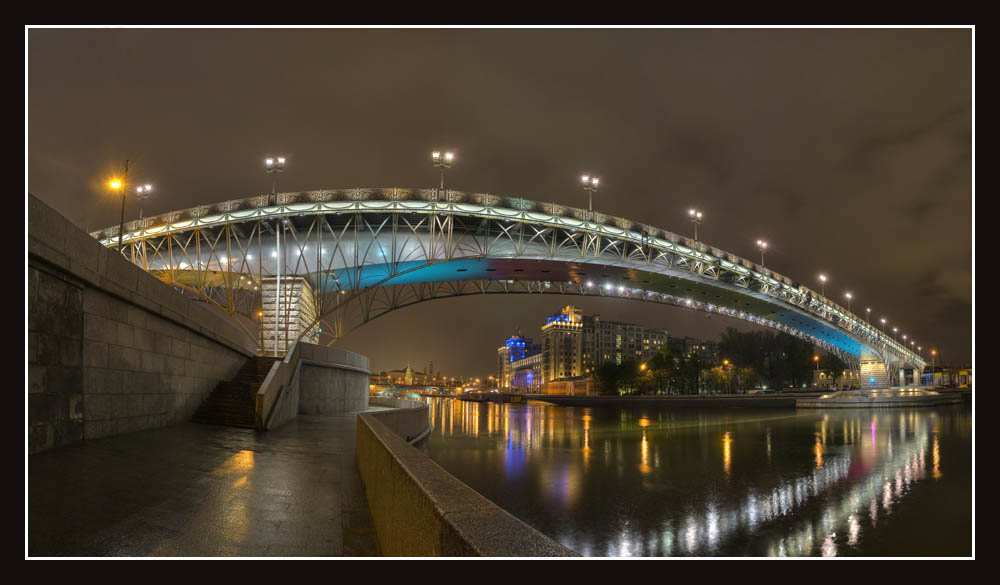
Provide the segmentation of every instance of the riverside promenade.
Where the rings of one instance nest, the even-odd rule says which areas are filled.
[[[371,556],[380,554],[355,459],[356,412],[339,416],[300,416],[268,434],[245,429],[189,423],[78,443],[28,457],[28,556]],[[372,406],[369,412],[385,409]]]

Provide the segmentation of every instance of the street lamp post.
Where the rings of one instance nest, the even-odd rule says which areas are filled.
[[[825,299],[825,284],[827,280],[826,276],[822,274],[819,275],[819,279],[821,282],[821,297],[822,295]]]
[[[764,266],[764,255],[768,245],[766,241],[761,240],[757,240],[757,246],[760,252],[761,256],[761,264],[762,269]]]
[[[431,153],[433,166],[440,169],[440,189],[443,191],[445,187],[445,171],[453,165],[455,156],[453,152],[448,151],[443,153],[439,151],[434,151]]]
[[[848,292],[845,295],[847,299],[848,303],[848,311],[850,314],[851,310],[851,305],[852,293]]]
[[[593,194],[598,188],[600,179],[596,176],[584,175],[580,178],[584,189],[588,192],[588,215],[592,215],[592,202]]]
[[[144,184],[146,185],[141,185],[136,188],[136,197],[138,203],[150,197],[150,193],[153,187],[149,184]],[[142,220],[142,208],[140,203],[139,215],[139,219]]]
[[[870,323],[870,316],[871,310],[870,308],[866,308],[866,322]]]
[[[697,234],[698,226],[702,221],[703,213],[698,210],[691,208],[689,211],[689,219],[694,225],[695,229],[694,240],[698,242],[698,232]]]
[[[818,355],[814,355],[814,362],[816,366],[816,385],[818,388],[819,384],[819,357]]]
[[[121,180],[116,179],[112,179],[109,184],[113,190],[120,190],[122,199],[121,204],[121,213],[119,234],[118,247],[119,253],[121,252],[122,248],[125,202],[125,197],[127,190],[127,178],[129,162],[130,161],[126,160],[123,176]]]
[[[281,264],[283,259],[280,248],[280,238],[283,225],[279,217],[276,221],[276,247],[275,251],[276,267],[275,312],[274,339],[274,357],[278,357],[279,316],[280,312],[280,302]],[[265,159],[266,173],[272,176],[272,195],[275,205],[277,204],[276,189],[276,175],[283,172],[286,159],[283,157],[269,157]]]
[[[898,329],[899,328],[895,327],[892,329],[894,334],[893,337],[894,341],[896,341],[896,335],[898,331]]]
[[[276,175],[283,172],[286,160],[284,157],[269,157],[265,159],[266,173],[272,176],[272,196],[274,200],[274,204],[277,204],[276,193],[276,181],[277,179]]]

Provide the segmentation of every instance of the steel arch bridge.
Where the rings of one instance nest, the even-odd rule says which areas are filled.
[[[398,308],[433,299],[472,294],[565,294],[622,298],[684,307],[725,315],[793,334],[853,361],[874,360],[891,367],[925,367],[920,356],[845,308],[787,277],[722,250],[655,227],[587,210],[517,198],[452,191],[390,188],[330,190],[262,195],[153,216],[125,224],[121,254],[161,280],[230,314],[261,348],[313,336],[321,329],[336,340],[365,323]],[[118,226],[91,234],[107,247],[118,246]],[[285,288],[277,285],[278,269]],[[282,330],[271,334],[276,321]]]

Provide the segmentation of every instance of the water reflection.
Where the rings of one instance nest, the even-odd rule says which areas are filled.
[[[873,531],[886,523],[917,485],[931,477],[942,478],[943,442],[969,446],[971,419],[964,410],[850,411],[713,411],[553,407],[539,402],[525,405],[468,403],[450,399],[428,399],[431,405],[431,456],[455,475],[508,510],[581,554],[613,556],[652,555],[762,555],[781,556],[866,554],[873,542]],[[951,423],[943,431],[942,416]],[[969,513],[956,502],[958,513]]]

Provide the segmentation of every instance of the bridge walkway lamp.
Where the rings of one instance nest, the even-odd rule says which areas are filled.
[[[702,212],[693,208],[689,209],[689,219],[694,225],[694,239],[697,243],[698,239],[698,226],[702,222],[703,216]]]
[[[894,343],[896,340],[896,335],[898,331],[898,329],[899,328],[895,327],[891,330],[893,330],[893,337]]]
[[[592,219],[593,212],[592,203],[593,193],[598,189],[600,181],[598,177],[587,174],[581,176],[581,182],[584,190],[588,192],[588,216]]]
[[[819,275],[819,279],[821,282],[821,297],[822,295],[825,299],[825,284],[827,280],[826,276],[822,274]]]
[[[870,308],[866,308],[866,323],[867,321],[870,325],[870,318],[871,310]]]
[[[764,266],[764,255],[768,245],[766,241],[758,239],[756,243],[761,255],[761,262],[760,264],[763,269]]]
[[[275,314],[274,339],[274,357],[278,357],[278,343],[280,303],[281,287],[281,263],[283,259],[280,248],[281,233],[283,226],[281,219],[277,217],[275,254],[276,264]],[[283,172],[286,161],[286,157],[267,157],[265,160],[265,169],[268,175],[272,175],[272,197],[276,206],[278,202],[276,194],[276,175]]]
[[[283,172],[286,160],[286,157],[266,157],[265,162],[266,170],[267,174],[272,176],[272,196],[275,205],[277,204],[276,191],[276,185],[277,175]]]
[[[847,298],[848,304],[848,313],[852,312],[851,311],[851,307],[852,293],[846,291],[845,296]]]
[[[813,360],[816,366],[816,385],[818,388],[819,384],[819,357],[818,355],[814,355]]]
[[[440,190],[443,192],[445,188],[445,171],[453,166],[455,158],[455,154],[450,151],[443,152],[439,151],[433,151],[431,154],[432,162],[433,166],[440,169]]]
[[[140,202],[144,200],[149,198],[151,195],[152,186],[149,184],[144,184],[146,185],[141,185],[136,188],[136,196],[137,202]],[[143,213],[142,210],[141,203],[140,203],[139,214],[139,219],[141,222]]]

